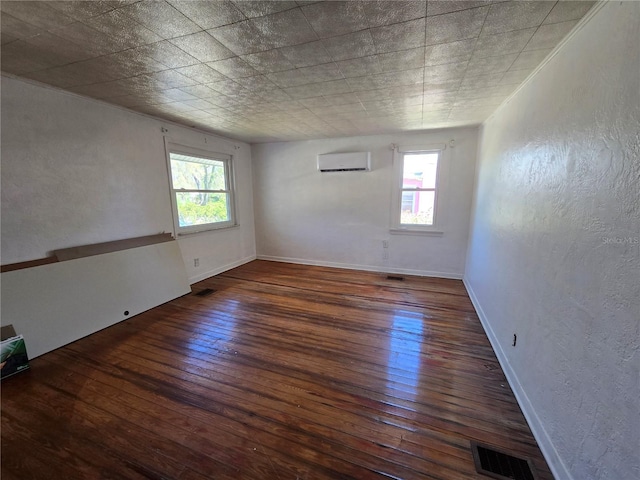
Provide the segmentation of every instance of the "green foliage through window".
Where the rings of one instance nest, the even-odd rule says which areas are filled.
[[[206,158],[172,152],[170,158],[171,175],[179,228],[185,228],[213,224],[232,222],[231,197],[228,167],[227,161]]]

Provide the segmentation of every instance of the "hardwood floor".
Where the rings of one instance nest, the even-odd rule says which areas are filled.
[[[383,274],[261,261],[255,261],[194,285],[192,293],[31,361],[31,370],[2,382],[2,479],[278,479],[483,479],[475,470],[469,440],[474,440],[532,458],[541,479],[553,479],[500,368],[461,281],[412,277],[389,281]],[[206,287],[216,291],[206,297],[194,295]]]

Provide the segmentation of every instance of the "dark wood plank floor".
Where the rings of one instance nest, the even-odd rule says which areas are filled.
[[[500,368],[461,281],[408,277],[404,281],[388,280],[384,274],[256,261],[193,285],[194,293],[208,287],[216,291],[207,297],[190,294],[31,361],[32,371],[4,380],[2,386],[2,479],[289,479],[482,479],[473,466],[471,439],[532,457],[541,479],[553,479]]]

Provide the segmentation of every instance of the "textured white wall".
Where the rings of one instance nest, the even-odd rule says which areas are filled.
[[[247,144],[205,135],[194,130],[165,123],[92,100],[3,76],[2,81],[2,206],[2,263],[6,264],[45,257],[50,250],[172,231],[173,227],[167,169],[161,127],[166,127],[172,140],[186,142],[198,147],[233,154],[238,190],[238,210],[239,228],[193,235],[178,240],[191,282],[255,257],[255,244],[250,149]],[[193,260],[200,257],[200,268],[194,268]]]
[[[447,276],[461,278],[464,270],[477,143],[477,128],[446,130],[428,133],[368,136],[252,145],[257,248],[259,257],[279,260],[390,272]],[[457,146],[447,151],[450,193],[445,208],[444,236],[438,237],[402,235],[389,235],[392,179],[392,154],[389,144],[414,145],[447,143],[454,138]],[[320,173],[317,169],[316,154],[349,151],[372,151],[372,172],[359,172]],[[383,258],[382,240],[389,240],[388,259]]]
[[[593,16],[507,104],[502,106],[481,128],[477,188],[465,281],[540,444],[558,478],[628,480],[640,478],[640,70],[640,2],[609,2]],[[517,347],[511,347],[513,333],[518,335]]]

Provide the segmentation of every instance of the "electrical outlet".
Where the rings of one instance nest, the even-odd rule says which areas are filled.
[[[199,258],[194,258],[194,267],[199,267],[199,262],[200,264]]]
[[[383,252],[383,258],[384,260],[388,260],[389,256],[388,251],[386,248]]]
[[[382,240],[382,247],[385,249],[389,247],[389,243],[388,240]]]

